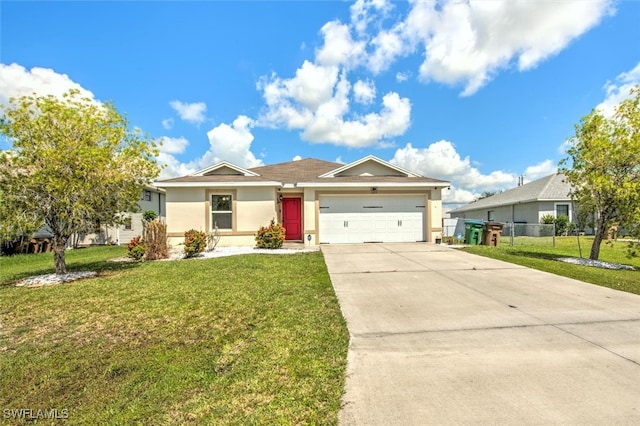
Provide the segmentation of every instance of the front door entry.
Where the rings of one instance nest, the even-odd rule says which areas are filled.
[[[283,198],[282,203],[282,217],[283,225],[286,230],[285,239],[288,240],[302,240],[302,231],[301,227],[302,223],[301,216],[301,198]]]

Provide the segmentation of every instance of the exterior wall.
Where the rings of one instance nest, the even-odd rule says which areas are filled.
[[[167,188],[167,230],[170,246],[176,246],[184,242],[184,232],[190,229],[194,229],[209,232],[213,230],[213,225],[211,207],[211,194],[232,194],[232,230],[219,230],[220,237],[219,246],[240,246],[255,245],[254,236],[259,227],[268,225],[272,218],[278,219],[278,213],[276,209],[276,196],[274,188],[248,187],[241,187],[236,189],[222,188]]]
[[[238,188],[237,193],[236,216],[237,220],[236,225],[236,232],[249,232],[253,236],[260,226],[268,226],[272,218],[279,222],[279,217],[276,205],[276,194],[274,188]]]
[[[443,212],[441,196],[441,189],[430,191],[431,198],[427,204],[426,215],[427,213],[427,220],[430,221],[426,231],[427,233],[426,237],[428,242],[434,242],[437,240],[442,238],[444,230],[442,227]]]
[[[539,212],[539,202],[526,203],[495,207],[472,210],[460,213],[451,213],[451,216],[466,219],[482,220],[489,221],[488,212],[493,211],[492,221],[501,222],[511,222],[532,223],[536,224],[540,222],[540,218],[544,213]],[[553,209],[553,201],[551,205]]]
[[[88,245],[119,244],[127,244],[133,237],[143,234],[143,212],[150,210],[154,211],[161,220],[165,220],[166,214],[166,193],[150,190],[151,200],[144,200],[144,192],[138,203],[138,212],[127,212],[122,215],[131,219],[131,229],[126,229],[126,225],[110,226],[100,226],[100,232],[81,234],[72,237],[72,240],[77,239],[74,243],[81,246]]]
[[[318,245],[318,234],[317,232],[319,220],[318,214],[319,208],[319,201],[316,197],[316,191],[313,189],[305,188],[303,196],[303,238],[306,244]],[[309,235],[311,236],[311,241],[307,240]]]
[[[205,230],[206,226],[205,222],[206,218],[206,192],[204,188],[168,188],[166,193],[167,201],[166,205],[167,223],[167,233],[169,237],[169,245],[176,245],[184,242],[184,232],[190,229]]]

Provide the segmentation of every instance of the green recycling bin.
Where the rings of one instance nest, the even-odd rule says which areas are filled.
[[[477,245],[481,244],[483,231],[485,226],[484,221],[480,220],[465,220],[465,243],[472,245]]]

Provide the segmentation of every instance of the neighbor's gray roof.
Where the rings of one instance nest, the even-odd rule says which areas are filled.
[[[472,202],[466,205],[450,211],[450,213],[459,213],[481,209],[484,209],[526,202],[541,201],[566,201],[571,200],[570,195],[571,186],[566,179],[565,174],[553,174],[520,186],[489,197]]]
[[[258,176],[220,175],[196,176],[184,176],[156,182],[160,186],[166,182],[201,182],[205,183],[228,182],[267,182],[298,183],[302,182],[309,183],[354,183],[363,182],[380,183],[384,182],[393,183],[426,182],[441,183],[446,181],[425,177],[381,176],[343,176],[327,178],[320,178],[319,176],[344,166],[343,164],[309,158],[300,160],[247,169],[258,174]]]

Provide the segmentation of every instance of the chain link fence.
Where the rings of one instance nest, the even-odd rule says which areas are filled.
[[[554,224],[533,224],[502,222],[503,228],[500,238],[500,244],[506,244],[514,246],[523,245],[555,246],[556,241],[556,230]],[[443,233],[444,241],[448,242],[459,243],[463,242],[465,237],[465,220],[460,218],[448,218],[443,221]]]
[[[525,245],[555,246],[556,241],[556,232],[554,224],[532,224],[510,223],[504,223],[501,239],[502,244],[508,244],[512,246]]]

